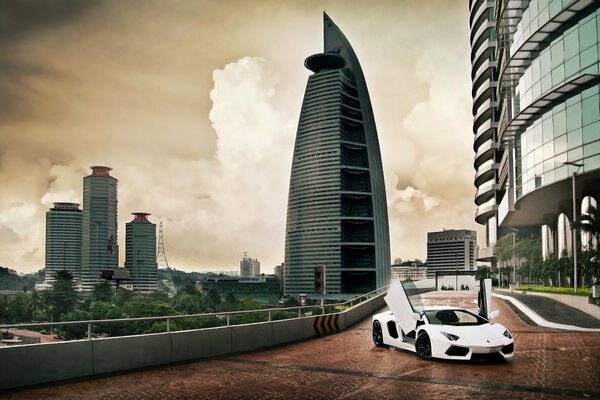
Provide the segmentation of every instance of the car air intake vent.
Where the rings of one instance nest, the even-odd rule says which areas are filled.
[[[465,356],[468,354],[469,350],[470,349],[462,347],[454,346],[450,346],[446,352],[445,354],[449,356]]]
[[[502,353],[505,354],[510,354],[514,352],[514,345],[512,342],[511,344],[504,346],[501,350]]]

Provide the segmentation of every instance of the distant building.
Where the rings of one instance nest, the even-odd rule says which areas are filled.
[[[438,232],[429,232],[427,243],[427,277],[434,277],[436,272],[472,271],[476,271],[475,257],[475,253],[477,246],[477,232],[469,230],[445,230]]]
[[[426,279],[427,265],[419,260],[409,261],[405,261],[403,262],[399,259],[395,259],[401,261],[398,263],[394,263],[391,268],[392,279],[398,279],[403,280],[410,279],[414,281],[419,280]]]
[[[151,223],[147,217],[151,214],[140,212],[136,212],[132,221],[126,224],[125,251],[125,269],[130,272],[131,282],[134,291],[139,291],[146,292],[158,290],[158,274],[156,236],[156,224]]]
[[[252,259],[247,256],[247,252],[244,252],[244,256],[240,263],[240,275],[243,277],[251,277],[260,275],[260,262],[256,259]]]
[[[83,178],[83,191],[82,252],[82,264],[81,277],[83,290],[90,291],[100,280],[100,271],[104,269],[113,269],[118,267],[119,256],[118,235],[118,208],[117,191],[118,181],[110,175],[111,168],[103,166],[91,166],[92,174]]]
[[[273,275],[262,275],[254,277],[241,277],[221,276],[203,279],[196,282],[196,286],[197,290],[206,295],[209,291],[214,290],[224,298],[227,294],[232,294],[238,299],[250,298],[262,304],[276,304],[279,298],[279,279]]]
[[[274,274],[279,280],[280,286],[280,290],[283,290],[284,284],[285,265],[286,264],[282,263],[274,268]]]
[[[81,278],[82,254],[81,250],[82,242],[82,212],[79,207],[79,203],[55,202],[53,208],[46,212],[46,230],[45,253],[45,283],[49,284],[55,280],[54,275],[61,270],[68,270],[72,275],[75,282],[79,282]]]

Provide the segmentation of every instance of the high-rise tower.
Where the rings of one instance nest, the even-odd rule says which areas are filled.
[[[140,212],[136,212],[132,221],[126,224],[125,251],[125,268],[130,271],[134,290],[147,292],[157,290],[157,273],[156,228],[156,224],[151,223],[147,217],[151,214]]]
[[[91,166],[92,174],[83,178],[83,223],[82,246],[82,290],[91,290],[100,280],[100,271],[104,269],[112,269],[117,268],[119,259],[118,236],[117,187],[118,181],[110,175],[111,168],[103,166]]]
[[[54,282],[54,274],[62,269],[71,272],[75,281],[81,281],[81,270],[82,258],[81,254],[82,236],[82,212],[79,208],[79,203],[56,202],[50,210],[46,212],[46,234],[45,257],[45,279],[46,283]]]
[[[524,236],[534,233],[542,237],[544,256],[561,256],[564,250],[573,255],[571,222],[586,209],[600,200],[600,46],[600,13],[597,0],[553,1],[544,0],[510,1],[469,0],[472,80],[475,186],[476,222],[486,226],[486,238],[478,253],[478,261],[495,261],[494,248],[498,237],[512,232]]]
[[[367,292],[386,285],[390,278],[390,257],[387,207],[380,151],[374,117],[365,80],[358,60],[346,37],[328,16],[324,13],[324,52],[306,58],[305,66],[314,73],[308,80],[298,126],[292,165],[288,203],[285,254],[285,294],[314,293],[315,266],[326,266],[327,294],[337,294]]]

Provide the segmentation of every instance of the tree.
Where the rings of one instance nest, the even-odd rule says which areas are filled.
[[[38,312],[43,305],[42,297],[38,291],[36,290],[32,290],[30,294],[28,305],[27,304],[28,314],[30,315],[32,320],[36,320],[37,318]]]
[[[95,285],[92,292],[92,297],[94,301],[107,302],[112,302],[113,297],[114,293],[111,285],[107,282],[102,282]]]
[[[491,271],[490,267],[482,265],[478,265],[475,275],[475,279],[478,281],[482,279],[486,279],[491,277]]]
[[[222,300],[219,294],[216,290],[212,289],[211,289],[207,295],[206,302],[207,307],[208,311],[212,312],[216,312],[222,301]]]
[[[75,290],[72,273],[66,270],[62,270],[57,272],[54,276],[55,280],[52,284],[52,288],[46,292],[46,299],[52,320],[60,320],[61,316],[76,309],[79,298],[79,294]]]

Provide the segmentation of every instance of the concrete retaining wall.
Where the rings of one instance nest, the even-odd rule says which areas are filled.
[[[0,389],[29,385],[37,383],[55,381],[84,376],[93,375],[93,356],[92,341],[82,341],[60,342],[18,346],[12,347],[4,347],[0,349],[0,363],[3,367],[3,371],[0,375]]]
[[[48,343],[0,348],[0,360],[6,368],[0,376],[0,390],[11,388],[93,375],[116,372],[189,360],[205,358],[239,352],[245,352],[310,338],[316,335],[313,327],[315,316],[304,318],[176,332],[76,341]],[[379,310],[385,303],[381,295],[338,314],[338,327],[343,330],[359,322]]]

